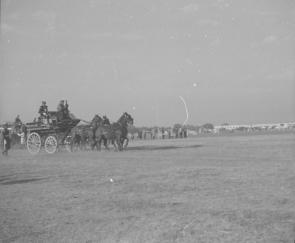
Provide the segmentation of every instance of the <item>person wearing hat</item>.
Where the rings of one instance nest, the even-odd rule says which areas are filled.
[[[104,115],[103,118],[102,124],[105,125],[110,125],[110,120],[106,117],[108,116]]]
[[[59,120],[63,120],[64,119],[65,105],[64,100],[61,100],[58,105],[57,107],[58,117]]]
[[[18,116],[15,118],[15,124],[20,124],[21,126],[22,122],[20,118],[20,115],[16,115]]]
[[[45,101],[42,101],[42,105],[40,106],[39,111],[40,116],[46,117],[48,113],[48,106],[47,106]]]
[[[64,112],[63,113],[65,118],[69,118],[70,116],[69,111],[69,107],[68,109],[69,106],[67,102],[68,101],[65,101]]]
[[[2,154],[7,156],[8,155],[8,151],[10,148],[10,136],[8,128],[8,124],[6,124],[8,123],[4,124],[4,128],[2,132],[3,142],[3,150]]]
[[[65,110],[65,105],[64,100],[61,100],[58,105],[57,107],[57,111],[59,112],[63,112],[64,108]]]
[[[16,131],[19,131],[21,129],[22,123],[21,118],[20,120],[20,115],[17,115],[17,118],[16,116],[14,124]]]
[[[20,142],[22,146],[24,146],[26,139],[26,134],[27,132],[26,127],[27,126],[23,125],[22,124],[20,132],[17,133],[17,134],[20,138]]]
[[[47,106],[45,101],[42,101],[42,105],[40,106],[39,111],[38,113],[40,114],[39,121],[42,121],[44,123],[48,122],[48,106]]]

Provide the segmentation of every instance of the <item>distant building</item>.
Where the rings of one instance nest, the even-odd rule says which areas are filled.
[[[295,122],[290,122],[286,123],[272,123],[262,124],[258,124],[244,125],[246,124],[240,125],[223,125],[215,126],[214,129],[214,133],[217,133],[225,131],[246,131],[265,130],[283,130],[295,128]]]

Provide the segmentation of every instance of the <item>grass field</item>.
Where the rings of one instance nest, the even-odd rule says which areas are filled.
[[[12,150],[8,157],[0,157],[0,242],[186,242],[294,242],[295,237],[295,133],[264,135],[205,137],[180,140],[134,141],[127,152],[60,152],[53,155],[42,153],[33,157],[25,150]]]

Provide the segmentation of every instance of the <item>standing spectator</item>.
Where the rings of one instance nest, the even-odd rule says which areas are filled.
[[[161,131],[162,133],[162,139],[165,139],[165,130],[163,126]]]
[[[156,137],[156,132],[155,128],[152,128],[152,132],[151,130],[152,135],[152,139],[155,139]]]
[[[172,126],[169,130],[170,133],[168,134],[170,134],[169,137],[170,138],[174,138],[175,137],[174,132]]]
[[[182,138],[182,129],[183,128],[179,127],[177,133],[178,135],[177,136],[178,138]]]
[[[11,144],[10,136],[8,128],[8,124],[6,123],[4,126],[4,130],[2,131],[3,143],[3,150],[2,154],[7,156],[8,155],[8,151],[10,148],[10,142]]]
[[[20,118],[20,115],[16,115],[18,116],[16,117],[14,123],[14,127],[15,131],[19,132],[21,130],[22,122]]]
[[[186,127],[184,127],[183,130],[183,137],[186,138],[188,137],[188,131]]]
[[[20,137],[20,142],[22,146],[25,144],[26,136],[26,129],[24,125],[21,127],[21,132],[16,134]]]

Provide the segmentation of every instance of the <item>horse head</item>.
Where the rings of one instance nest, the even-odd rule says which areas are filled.
[[[102,123],[103,120],[97,113],[92,120],[90,124],[91,127],[96,128]]]
[[[131,115],[126,112],[125,111],[119,120],[119,122],[127,125],[133,125],[134,120],[133,119]]]

